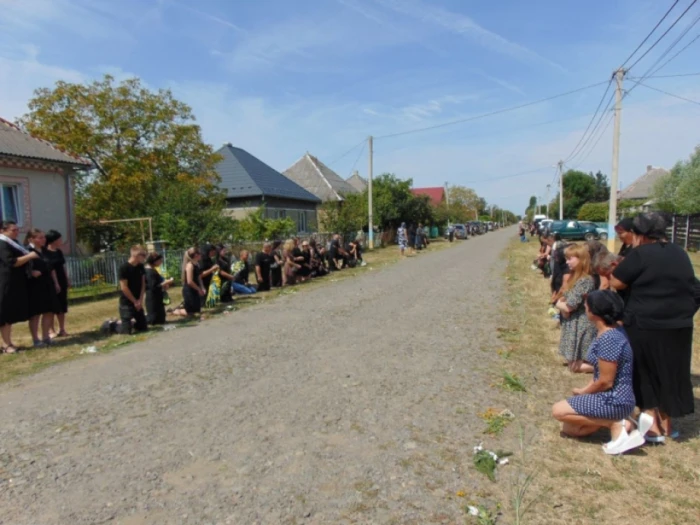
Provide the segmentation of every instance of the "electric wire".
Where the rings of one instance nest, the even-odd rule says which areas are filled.
[[[562,93],[520,105],[493,111],[485,113],[430,126],[394,133],[376,136],[375,140],[391,138],[431,130],[445,127],[467,122],[481,119],[521,109],[552,100],[580,92],[605,84],[608,81],[603,81]]]
[[[698,0],[693,0],[688,6],[681,14],[651,46],[627,69],[628,71],[635,67],[639,62],[647,56],[649,52],[651,52],[676,25],[687,13],[690,9]]]
[[[348,178],[352,176],[352,172],[353,172],[363,153],[366,145],[366,142],[364,142],[362,147],[356,159],[351,168],[349,173]]]
[[[602,129],[596,140],[583,158],[581,158],[573,169],[578,169],[587,159],[596,148],[598,144],[608,129],[614,118],[614,113],[611,113],[605,125]]]
[[[670,58],[655,70],[652,74],[652,76],[656,74],[658,71],[662,69],[672,61],[695,42],[699,39],[700,39],[700,34],[698,34],[695,38],[688,43],[679,51]]]
[[[675,7],[678,4],[679,0],[675,0],[675,1],[664,15],[644,39],[637,47],[627,58],[620,67],[621,70],[629,61],[641,48],[648,40],[658,28],[664,21]]]
[[[363,140],[352,147],[344,153],[327,164],[329,166],[331,166],[335,164],[344,158],[348,155],[358,147],[366,143],[367,139],[363,139]]]
[[[604,119],[609,113],[612,107],[615,96],[615,93],[612,93],[608,100],[604,110],[600,114],[600,115],[596,124],[587,138],[584,142],[579,150],[576,154],[569,157],[566,162],[572,163],[575,159],[581,155],[598,131]]]
[[[638,81],[632,81],[636,84],[651,90],[673,97],[693,104],[700,105],[700,102],[687,98],[682,96],[676,95],[667,91],[650,86],[649,86]]]
[[[573,149],[563,162],[566,162],[573,157],[574,157],[579,147],[585,139],[587,134],[596,118],[607,95],[609,91],[612,84],[613,79],[611,78],[608,83],[604,92],[584,132],[578,142]]]

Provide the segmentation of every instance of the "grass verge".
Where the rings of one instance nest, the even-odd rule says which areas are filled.
[[[163,328],[155,328],[143,334],[128,336],[115,335],[105,336],[99,333],[99,327],[105,319],[118,317],[116,296],[70,306],[67,322],[67,329],[72,336],[64,339],[57,339],[55,345],[46,349],[24,351],[11,355],[0,355],[0,383],[28,374],[32,374],[54,364],[71,360],[83,356],[82,352],[86,347],[93,346],[102,353],[136,342],[145,340],[161,332]],[[300,285],[245,297],[237,296],[232,310],[225,305],[204,312],[206,316],[235,315],[235,311],[272,300],[282,295],[289,295],[351,278],[368,271],[376,270],[399,261],[400,257],[397,247],[389,247],[368,252],[365,256],[367,267],[348,269],[331,275],[327,277]],[[15,343],[26,348],[32,343],[26,322],[13,326],[13,339]],[[430,245],[426,252],[434,252],[449,247],[450,243],[439,240]],[[173,306],[179,304],[182,300],[180,287],[169,291]],[[171,325],[183,326],[194,323],[169,316],[169,321]]]
[[[603,432],[584,440],[563,439],[559,433],[559,425],[551,417],[551,404],[569,396],[572,388],[585,385],[591,376],[571,375],[558,356],[559,329],[546,312],[549,295],[548,282],[529,268],[538,248],[535,243],[520,244],[516,238],[507,251],[506,287],[510,303],[505,313],[501,336],[504,347],[500,353],[510,370],[517,369],[528,389],[524,397],[529,438],[522,438],[523,479],[514,489],[513,504],[516,523],[559,524],[609,523],[619,525],[637,523],[690,524],[700,521],[700,414],[677,420],[674,425],[681,433],[681,439],[662,446],[645,447],[625,457],[608,457],[603,454],[600,447],[609,437]],[[696,339],[694,344],[693,373],[696,407],[700,408],[700,346]],[[700,255],[691,254],[696,270],[700,275]]]

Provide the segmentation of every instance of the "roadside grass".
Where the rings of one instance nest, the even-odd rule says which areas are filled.
[[[586,385],[591,376],[571,375],[558,355],[559,329],[548,315],[549,283],[530,268],[537,251],[536,243],[520,243],[516,238],[506,252],[508,263],[505,277],[509,301],[500,333],[504,347],[500,352],[510,370],[517,369],[528,392],[522,396],[526,412],[518,419],[527,421],[521,442],[521,479],[513,486],[512,509],[516,523],[563,524],[609,523],[617,525],[648,522],[679,525],[700,522],[700,413],[675,421],[673,426],[681,432],[681,438],[661,446],[647,446],[624,457],[609,457],[602,453],[601,446],[609,437],[605,431],[586,439],[579,440],[560,438],[559,424],[550,416],[552,404],[570,395],[572,388]],[[696,337],[694,344],[693,376],[696,405],[700,410],[700,340]],[[700,254],[691,254],[697,272],[700,276]],[[696,319],[696,331],[700,326]]]
[[[110,298],[84,302],[70,306],[67,318],[67,327],[70,337],[56,339],[55,344],[48,348],[35,350],[30,349],[32,342],[27,323],[21,323],[13,327],[13,341],[21,347],[29,350],[10,355],[0,355],[0,383],[25,375],[35,373],[49,366],[84,356],[80,352],[90,346],[94,346],[98,352],[104,353],[132,343],[145,340],[163,331],[163,327],[156,327],[142,334],[128,336],[122,335],[101,335],[99,329],[102,323],[108,318],[118,318],[117,297]],[[390,246],[365,253],[365,259],[368,264],[363,268],[346,269],[323,278],[295,286],[249,296],[236,296],[234,306],[222,305],[204,312],[206,317],[231,315],[234,323],[236,311],[273,300],[281,296],[299,293],[309,289],[352,278],[364,272],[377,270],[400,261],[398,247]],[[175,287],[168,292],[171,298],[171,307],[177,306],[182,300],[181,287]],[[197,323],[168,315],[169,325],[180,327],[192,326]],[[451,244],[440,239],[432,242],[426,252],[430,253],[447,248]]]

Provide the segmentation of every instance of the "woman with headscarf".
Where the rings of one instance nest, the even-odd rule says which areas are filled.
[[[573,388],[573,396],[554,405],[553,416],[562,423],[562,433],[574,437],[588,436],[601,428],[608,428],[611,432],[611,441],[603,446],[604,452],[611,455],[621,454],[644,444],[644,437],[654,420],[646,414],[641,415],[636,431],[632,422],[626,420],[632,413],[635,407],[635,399],[633,389],[633,353],[628,341],[623,332],[618,329],[618,322],[623,318],[624,304],[616,293],[607,291],[592,291],[585,299],[585,312],[588,319],[595,327],[597,336],[588,349],[588,360],[594,368],[592,380],[583,388]]]
[[[615,230],[622,244],[622,246],[618,254],[621,257],[625,257],[633,247],[632,245],[633,239],[633,219],[629,218],[624,218],[615,226]]]
[[[680,247],[666,241],[664,220],[659,214],[641,214],[633,220],[632,249],[612,273],[611,286],[618,290],[628,290],[624,320],[624,325],[634,353],[634,381],[635,395],[639,408],[656,419],[647,440],[654,442],[663,442],[667,436],[672,436],[671,419],[694,413],[694,400],[691,373],[693,318],[697,310],[694,294],[696,280],[692,264],[686,252]]]
[[[12,342],[12,325],[29,320],[29,310],[27,290],[28,286],[28,271],[31,267],[30,263],[40,257],[37,252],[29,251],[16,241],[20,231],[15,221],[2,221],[0,228],[0,331],[3,342],[2,353],[13,354],[17,352],[17,348]]]
[[[34,347],[44,347],[51,344],[50,331],[53,326],[55,312],[59,309],[57,293],[59,286],[55,273],[49,265],[47,260],[42,255],[46,242],[46,237],[43,231],[33,227],[28,231],[25,240],[27,250],[35,252],[40,256],[33,260],[27,290],[29,298],[29,328],[32,336]]]

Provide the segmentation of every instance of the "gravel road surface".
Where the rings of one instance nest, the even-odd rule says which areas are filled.
[[[503,300],[500,255],[510,239],[509,231],[500,231],[379,269],[369,270],[357,277],[309,289],[193,327],[174,330],[107,355],[97,354],[0,387],[0,524],[164,524],[210,524],[463,523],[465,500],[453,497],[457,491],[475,492],[490,482],[472,468],[472,447],[484,438],[480,412],[503,403],[502,393],[489,385],[502,369],[496,354],[497,302]]]

